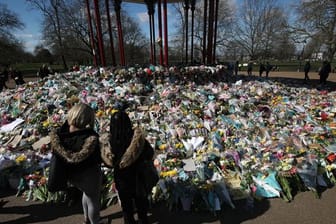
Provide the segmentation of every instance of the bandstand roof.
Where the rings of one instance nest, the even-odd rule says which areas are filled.
[[[124,0],[124,2],[136,3],[141,4],[145,4],[144,0]],[[173,3],[182,2],[185,0],[167,0],[167,3]]]

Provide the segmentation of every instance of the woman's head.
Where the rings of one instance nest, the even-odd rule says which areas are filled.
[[[113,150],[118,150],[122,151],[127,148],[127,147],[130,142],[133,135],[133,130],[132,123],[129,117],[125,111],[118,111],[111,115],[110,126],[110,142]]]
[[[78,129],[89,128],[93,128],[95,123],[95,113],[93,109],[88,105],[83,103],[80,103],[75,105],[68,111],[67,118],[68,124],[77,127]]]
[[[111,115],[110,126],[110,131],[112,134],[118,132],[126,132],[132,130],[132,125],[131,121],[129,117],[125,111],[118,111]]]

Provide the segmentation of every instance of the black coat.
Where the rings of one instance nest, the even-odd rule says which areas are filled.
[[[51,147],[54,153],[55,153],[60,157],[64,159],[67,163],[68,169],[70,173],[80,172],[87,168],[92,166],[96,166],[101,163],[100,151],[99,138],[98,134],[91,128],[88,128],[72,132],[69,132],[69,127],[66,122],[58,131],[53,131],[50,133],[51,143]]]
[[[124,150],[121,150],[120,153],[112,153],[117,151],[112,149],[109,143],[109,135],[104,135],[100,138],[101,146],[102,156],[104,163],[109,166],[114,168],[114,175],[116,186],[119,191],[124,191],[134,193],[142,192],[143,184],[137,177],[139,168],[142,167],[143,163],[147,161],[152,162],[154,154],[154,150],[149,143],[145,138],[143,133],[141,129],[137,128],[134,131],[133,135],[128,147]]]

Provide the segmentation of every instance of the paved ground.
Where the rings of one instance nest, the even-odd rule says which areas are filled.
[[[294,200],[289,203],[277,198],[266,200],[257,201],[253,210],[245,210],[244,203],[240,202],[236,202],[236,209],[224,208],[222,212],[216,216],[209,213],[189,213],[178,210],[173,211],[169,211],[163,204],[155,205],[150,216],[151,223],[170,224],[199,224],[203,223],[216,224],[236,224],[240,223],[247,224],[289,224],[293,223],[308,224],[327,224],[336,223],[336,207],[335,203],[336,195],[336,187],[324,191],[320,199],[317,199],[312,192],[302,192],[296,195]],[[24,224],[28,223],[53,224],[73,224],[82,223],[81,208],[79,204],[69,207],[63,204],[45,204],[38,202],[26,202],[22,197],[15,197],[15,192],[8,190],[0,190],[0,223],[5,224]],[[302,81],[303,73],[291,72],[272,72],[270,78],[274,79],[278,77],[286,77],[286,84],[295,86],[302,85],[311,88],[316,88],[318,85],[318,77],[315,72],[310,75],[313,80],[307,84]],[[117,204],[101,211],[101,215],[111,223],[116,224],[122,223],[121,212],[120,208]],[[330,74],[329,81],[329,88],[335,91],[336,81],[336,74]],[[11,81],[10,86],[14,86]]]

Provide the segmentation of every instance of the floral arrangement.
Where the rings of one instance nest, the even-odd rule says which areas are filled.
[[[297,87],[290,87],[278,82],[261,79],[252,80],[242,76],[241,80],[226,82],[224,66],[209,67],[201,66],[164,68],[159,66],[151,66],[147,68],[135,67],[116,69],[105,69],[81,68],[81,72],[65,73],[27,84],[17,91],[9,90],[1,93],[1,130],[20,118],[25,121],[9,131],[0,131],[0,182],[5,183],[16,168],[22,171],[18,176],[25,177],[31,176],[23,192],[29,200],[54,201],[62,200],[63,194],[52,195],[47,192],[44,184],[50,151],[47,143],[36,144],[47,135],[51,129],[57,127],[64,121],[66,112],[74,103],[81,101],[89,104],[96,112],[96,129],[100,134],[108,131],[109,118],[114,109],[113,105],[120,100],[126,100],[130,103],[129,114],[135,125],[141,126],[148,135],[148,140],[158,152],[154,161],[161,178],[157,185],[153,190],[152,201],[166,201],[170,208],[199,211],[203,209],[213,212],[220,210],[225,203],[234,209],[236,200],[246,199],[247,208],[253,206],[253,198],[265,198],[280,197],[289,202],[297,192],[310,190],[319,196],[321,187],[330,187],[335,184],[336,148],[335,92],[304,88],[299,83]],[[104,170],[106,180],[102,189],[103,194],[102,205],[107,206],[118,202],[117,192],[113,185],[113,177],[109,170]]]

